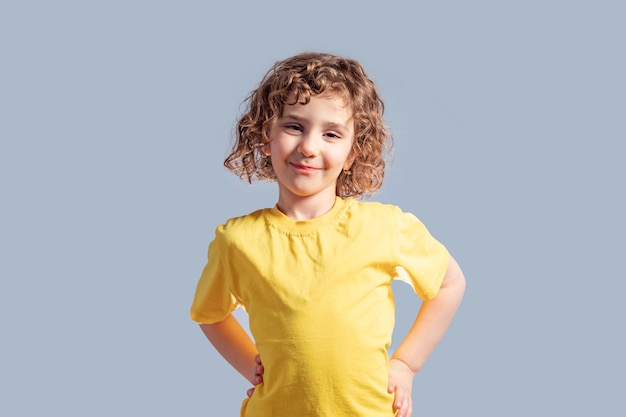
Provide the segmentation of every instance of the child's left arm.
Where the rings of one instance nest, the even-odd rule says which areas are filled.
[[[397,417],[409,417],[412,413],[412,384],[414,376],[422,367],[445,333],[459,306],[465,290],[465,278],[456,261],[450,256],[449,264],[439,291],[436,297],[431,300],[423,301],[421,308],[412,326],[407,335],[396,350],[390,360],[389,379],[389,393],[395,393],[394,407],[398,412]]]

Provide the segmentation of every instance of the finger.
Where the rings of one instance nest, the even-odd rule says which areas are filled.
[[[406,395],[402,394],[401,396],[396,398],[396,403],[395,401],[394,408],[398,409],[397,417],[410,417],[412,413],[412,401],[410,397]]]
[[[402,411],[406,408],[402,408],[406,405],[405,396],[403,390],[397,390],[394,399],[393,407],[395,410],[399,410],[398,417],[402,417]]]
[[[260,356],[260,354],[257,354],[255,357],[255,362],[259,365],[263,364],[262,363]]]
[[[250,397],[252,396],[254,392],[254,388],[251,388],[247,390],[247,396]]]
[[[404,391],[401,389],[396,389],[395,393],[394,406],[398,409],[400,409],[404,400]]]
[[[410,417],[412,414],[412,402],[410,398],[406,398],[404,402],[403,401],[403,406],[398,415],[400,415],[403,417]]]

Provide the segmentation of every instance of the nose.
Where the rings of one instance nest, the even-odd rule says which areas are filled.
[[[319,151],[319,139],[313,133],[307,133],[309,134],[302,135],[297,150],[299,153],[305,157],[313,157],[317,155]]]

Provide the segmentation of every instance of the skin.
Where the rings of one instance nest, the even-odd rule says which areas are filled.
[[[440,289],[436,297],[431,300],[424,301],[411,328],[390,359],[389,386],[389,392],[395,393],[394,409],[399,410],[397,417],[409,417],[412,413],[412,381],[442,338],[450,324],[461,302],[465,290],[466,282],[463,274],[455,259],[451,257]]]
[[[262,150],[271,157],[279,188],[278,208],[293,220],[306,220],[321,216],[331,209],[335,200],[337,179],[342,169],[349,169],[352,162],[351,147],[354,136],[354,125],[351,110],[342,99],[331,94],[313,96],[307,105],[297,104],[285,106],[282,116],[274,124],[270,132],[271,142]],[[394,406],[398,417],[410,417],[412,413],[412,384],[414,378],[444,335],[460,304],[465,288],[465,278],[456,261],[451,257],[440,289],[435,299],[424,301],[411,328],[390,359],[388,391],[394,394]],[[204,334],[226,360],[254,386],[247,391],[248,397],[253,394],[255,386],[263,381],[264,368],[254,343],[232,314],[220,323],[199,325]]]
[[[308,104],[285,105],[281,116],[273,125],[270,132],[271,143],[264,148],[264,152],[271,157],[272,165],[277,178],[279,191],[278,208],[293,220],[307,220],[323,215],[331,209],[335,202],[337,178],[343,169],[349,169],[352,163],[351,150],[354,137],[354,123],[351,110],[340,97],[325,94],[320,96],[314,96]]]

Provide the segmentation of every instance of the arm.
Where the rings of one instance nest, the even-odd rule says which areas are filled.
[[[411,397],[412,381],[415,375],[422,367],[444,335],[452,320],[459,306],[465,290],[465,278],[460,268],[454,259],[450,257],[448,267],[438,294],[434,299],[424,301],[414,323],[406,336],[394,353],[390,361],[389,382],[389,391],[395,393],[394,408],[399,410],[397,417],[409,417],[412,412],[412,402]]]
[[[246,332],[241,326],[234,316],[230,315],[221,322],[210,324],[200,324],[200,327],[211,343],[221,355],[225,358],[227,362],[249,381],[254,385],[259,384],[262,380],[263,370],[257,349],[254,343]]]

